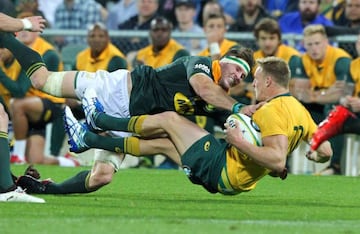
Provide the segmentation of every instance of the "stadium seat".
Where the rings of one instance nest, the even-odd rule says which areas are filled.
[[[68,44],[61,49],[61,54],[62,60],[64,64],[64,71],[73,70],[74,64],[75,66],[76,57],[78,53],[88,47],[84,44]]]

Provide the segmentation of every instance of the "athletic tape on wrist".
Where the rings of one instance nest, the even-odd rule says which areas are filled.
[[[232,113],[239,113],[240,109],[246,105],[243,104],[238,102],[234,104],[233,103],[232,109]]]
[[[25,30],[30,31],[32,28],[32,24],[30,20],[26,18],[22,19],[21,20],[23,24],[23,30]]]

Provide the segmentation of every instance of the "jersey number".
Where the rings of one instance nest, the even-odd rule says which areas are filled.
[[[290,148],[290,152],[294,152],[293,151],[298,145],[303,136],[304,129],[303,126],[299,125],[301,126],[294,126],[294,130],[295,132],[294,137],[294,141],[291,143]]]

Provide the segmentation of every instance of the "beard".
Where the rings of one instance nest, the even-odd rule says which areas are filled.
[[[303,22],[309,22],[313,21],[316,18],[317,14],[316,12],[312,12],[307,10],[303,12],[301,12],[301,18]]]

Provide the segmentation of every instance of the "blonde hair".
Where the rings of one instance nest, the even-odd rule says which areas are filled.
[[[255,60],[257,61],[257,65],[263,69],[263,72],[271,76],[275,82],[281,86],[286,87],[287,89],[290,79],[290,69],[287,63],[284,59],[278,57],[272,56],[267,57]]]
[[[319,33],[324,36],[327,37],[325,29],[323,25],[319,24],[311,24],[313,25],[309,25],[304,28],[303,33],[304,36],[309,36]]]

